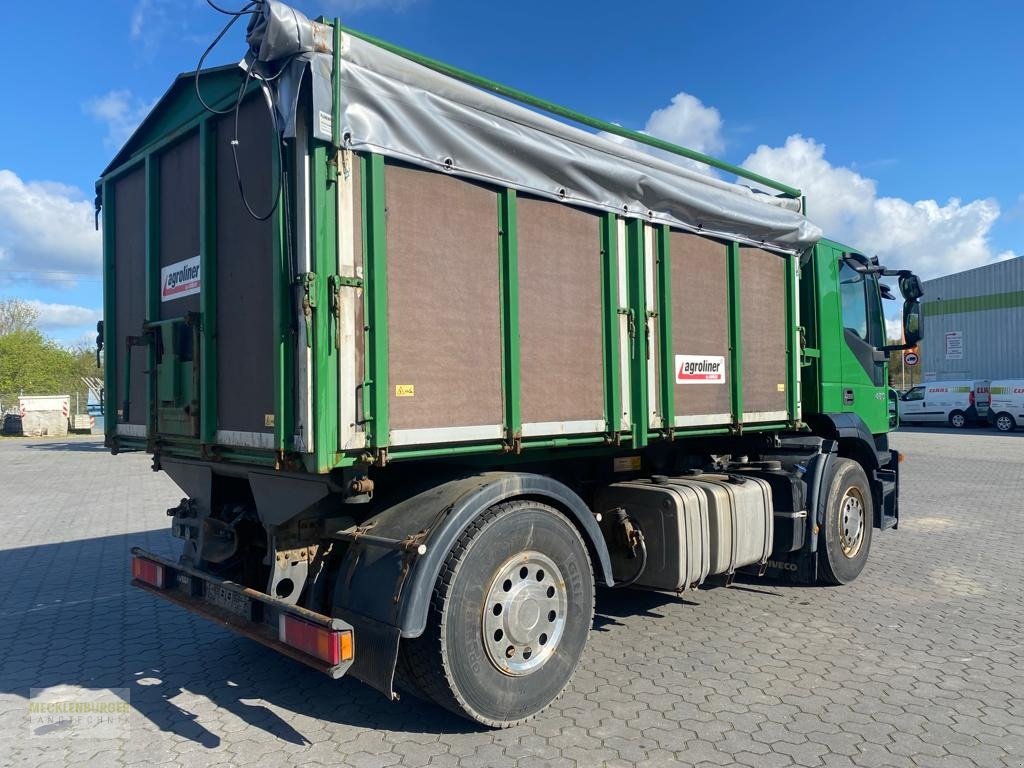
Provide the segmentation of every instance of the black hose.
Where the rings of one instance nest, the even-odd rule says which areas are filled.
[[[193,79],[194,90],[198,101],[208,112],[218,115],[225,115],[231,113],[232,109],[218,110],[210,106],[203,98],[200,91],[199,82],[200,74],[206,59],[220,41],[240,18],[248,13],[248,9],[261,5],[261,0],[252,0],[239,11],[228,13],[231,17],[201,56],[197,64]],[[217,10],[224,13],[220,8],[213,6]]]
[[[639,557],[640,563],[635,573],[628,579],[624,581],[615,583],[613,588],[623,588],[628,587],[636,583],[643,573],[647,564],[648,556],[645,541],[641,529],[636,525],[635,530],[637,538],[637,547],[639,550]]]

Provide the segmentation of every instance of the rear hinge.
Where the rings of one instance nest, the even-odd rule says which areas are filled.
[[[627,318],[627,325],[628,335],[631,340],[635,339],[636,333],[636,328],[635,317],[633,309],[620,307],[616,312],[620,315],[625,315]]]
[[[313,288],[317,277],[316,272],[306,272],[298,275],[296,283],[303,289],[302,308],[305,329],[306,343],[307,347],[312,347],[312,314],[317,305],[315,292]]]
[[[507,428],[505,431],[504,450],[507,453],[520,454],[522,451],[522,435],[521,431],[510,432]]]

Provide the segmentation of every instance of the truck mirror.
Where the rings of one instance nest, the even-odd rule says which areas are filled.
[[[921,304],[917,301],[908,299],[904,304],[903,316],[904,336],[904,343],[909,346],[915,345],[922,339],[921,324]]]
[[[905,300],[910,301],[916,301],[925,295],[920,280],[916,275],[908,273],[900,276],[898,281],[900,291]]]

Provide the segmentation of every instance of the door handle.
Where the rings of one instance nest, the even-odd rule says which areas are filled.
[[[843,405],[853,405],[855,397],[853,388],[848,388],[843,390]]]

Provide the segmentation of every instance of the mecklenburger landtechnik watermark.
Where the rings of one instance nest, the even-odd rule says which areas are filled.
[[[89,689],[71,685],[60,685],[47,688],[31,688],[28,704],[28,717],[30,737],[101,739],[123,738],[128,735],[130,716],[130,696],[128,688]]]

